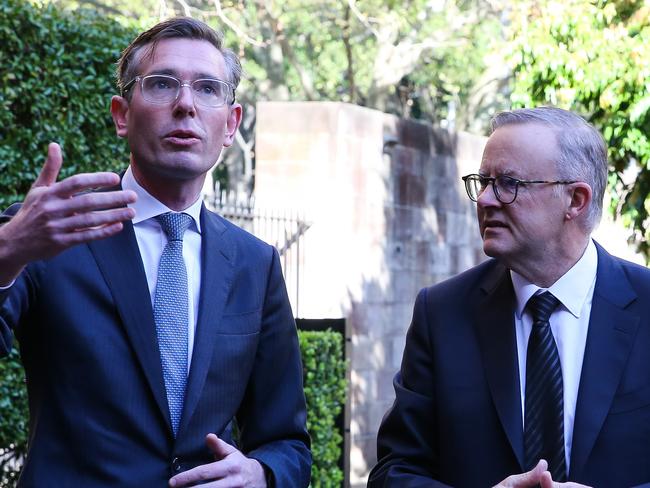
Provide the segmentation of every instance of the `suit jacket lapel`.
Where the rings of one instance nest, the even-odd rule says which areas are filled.
[[[521,400],[516,339],[514,324],[515,298],[509,274],[503,266],[498,263],[490,276],[486,279],[481,288],[482,294],[478,304],[476,318],[477,333],[484,362],[486,376],[493,401],[502,425],[520,465],[523,470],[523,435],[521,409]]]
[[[201,214],[202,240],[202,260],[201,283],[198,318],[194,342],[194,346],[187,386],[183,414],[179,431],[179,437],[187,426],[201,396],[205,379],[211,363],[216,337],[214,330],[214,324],[222,319],[224,308],[232,283],[233,275],[234,245],[224,224],[217,215],[211,213],[203,207]]]
[[[634,341],[639,322],[639,316],[623,309],[631,302],[636,299],[636,295],[622,269],[616,260],[597,245],[598,253],[598,269],[591,310],[588,334],[583,362],[574,423],[570,470],[571,479],[579,478],[609,410]]]
[[[151,303],[151,298],[148,288],[145,274],[132,223],[127,221],[122,232],[110,238],[92,242],[88,244],[112,293],[126,332],[133,346],[133,350],[142,366],[142,370],[150,386],[159,409],[171,427],[161,364]]]

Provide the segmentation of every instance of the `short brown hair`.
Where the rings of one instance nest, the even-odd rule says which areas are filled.
[[[139,60],[137,55],[143,47],[148,46],[145,56],[151,56],[154,52],[157,44],[161,39],[182,38],[207,41],[217,48],[224,58],[227,70],[227,80],[236,88],[240,82],[242,71],[241,65],[237,56],[233,51],[223,46],[223,34],[213,29],[201,21],[188,17],[175,17],[159,23],[137,36],[122,53],[118,61],[116,72],[117,86],[120,92],[124,97],[124,88],[126,84],[138,75]]]

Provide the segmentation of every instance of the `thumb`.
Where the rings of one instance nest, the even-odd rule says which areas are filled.
[[[216,460],[220,460],[237,451],[237,449],[231,445],[220,439],[216,435],[211,433],[206,436],[206,444],[211,451],[214,455]]]
[[[543,476],[547,471],[548,465],[547,460],[541,459],[534,468],[530,471],[526,473],[527,477],[526,482],[532,483],[536,486],[541,480]]]
[[[53,142],[48,145],[48,156],[36,180],[32,186],[34,187],[45,186],[49,186],[55,183],[62,165],[62,155],[60,145]]]

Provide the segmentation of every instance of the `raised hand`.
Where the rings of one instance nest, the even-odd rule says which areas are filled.
[[[0,227],[0,285],[8,285],[30,261],[51,257],[76,244],[107,237],[120,232],[123,226],[122,221],[134,218],[134,211],[125,205],[136,201],[136,195],[131,191],[118,190],[94,192],[89,190],[114,187],[119,184],[120,178],[116,173],[105,172],[78,174],[56,183],[62,164],[61,150],[58,144],[52,142],[48,148],[48,156],[41,171],[16,215],[7,223]]]

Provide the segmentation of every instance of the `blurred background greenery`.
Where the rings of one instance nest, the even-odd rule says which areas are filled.
[[[649,239],[650,145],[648,139],[650,100],[648,85],[650,68],[648,52],[650,5],[645,0],[508,0],[104,0],[56,0],[48,3],[61,12],[89,11],[134,32],[172,15],[191,15],[225,31],[228,45],[240,54],[246,73],[237,97],[245,106],[245,116],[235,150],[228,152],[216,175],[223,184],[251,190],[254,184],[255,148],[255,102],[264,100],[341,101],[373,108],[403,117],[425,120],[445,128],[486,134],[490,117],[499,109],[550,104],[577,111],[602,131],[610,148],[611,212],[626,223],[631,243],[650,259]],[[17,75],[0,57],[1,96]],[[11,120],[1,120],[0,148]],[[34,138],[32,144],[44,153],[46,139]],[[5,98],[2,102],[6,115],[12,108]],[[78,68],[92,75],[84,65]],[[25,191],[19,187],[17,198]],[[121,44],[121,34],[114,37]]]

